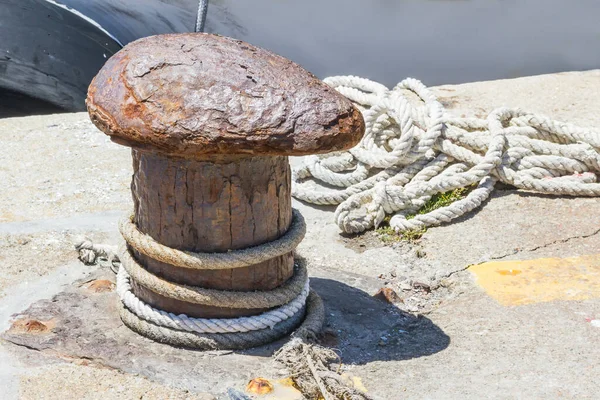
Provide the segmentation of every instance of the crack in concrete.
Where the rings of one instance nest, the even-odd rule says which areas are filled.
[[[39,348],[31,345],[16,341],[4,335],[1,340],[19,348],[24,348],[28,350],[34,351],[44,356],[62,360],[65,361],[76,364],[80,361],[89,361],[93,366],[126,372],[117,368],[110,366],[105,360],[86,356],[72,355],[64,354],[52,349]]]
[[[464,267],[447,273],[441,276],[437,280],[438,283],[430,286],[431,292],[440,288],[439,282],[443,279],[447,279],[459,273],[463,272],[467,270],[473,266],[482,264],[486,262],[500,260],[505,258],[509,256],[525,252],[532,252],[558,244],[566,243],[572,240],[589,238],[596,235],[600,233],[600,228],[591,233],[582,235],[574,236],[563,239],[558,239],[549,243],[548,243],[524,250],[520,249],[503,255],[502,256],[492,257],[488,260],[470,264]]]
[[[566,243],[572,240],[589,238],[596,235],[600,233],[600,228],[589,234],[574,236],[563,239],[558,239],[549,243],[548,243],[531,248],[527,249],[518,249],[510,253],[505,254],[500,256],[492,257],[489,260],[480,262],[473,265],[478,265],[493,260],[500,260],[512,255],[514,255],[525,252],[532,252],[558,244]]]
[[[33,346],[28,345],[23,343],[13,341],[8,337],[3,337],[2,340],[6,342],[16,346],[25,348],[29,350],[40,352],[45,354],[42,350]]]
[[[465,271],[475,264],[468,264],[468,265],[464,267],[454,271],[452,271],[440,277],[438,281],[442,279],[446,279],[458,273]],[[437,289],[439,288],[439,285],[438,285],[434,288]],[[433,290],[434,290],[433,286],[432,289]]]

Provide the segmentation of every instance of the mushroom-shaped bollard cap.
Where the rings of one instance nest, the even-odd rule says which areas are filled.
[[[209,154],[303,155],[347,149],[357,144],[364,132],[364,122],[360,111],[347,99],[295,63],[273,53],[238,40],[211,34],[189,33],[162,35],[144,38],[131,43],[109,59],[90,85],[86,103],[93,123],[116,142],[142,150],[150,150],[185,158],[200,158]]]

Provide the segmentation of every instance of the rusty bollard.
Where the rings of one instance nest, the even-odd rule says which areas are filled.
[[[144,38],[128,45],[110,59],[94,79],[89,89],[87,103],[90,118],[97,127],[118,143],[132,148],[133,165],[132,192],[134,207],[132,215],[120,224],[127,243],[120,255],[123,264],[117,281],[123,283],[117,290],[123,302],[121,317],[129,327],[153,339],[176,345],[199,348],[242,348],[272,341],[290,332],[303,320],[307,292],[306,268],[294,264],[293,249],[303,236],[303,220],[291,207],[289,155],[302,155],[346,149],[356,144],[364,132],[362,115],[349,101],[296,64],[284,58],[241,41],[210,34],[174,34]],[[288,309],[294,301],[298,310],[293,313]]]

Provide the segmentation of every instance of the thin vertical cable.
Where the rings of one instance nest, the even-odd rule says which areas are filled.
[[[209,0],[199,0],[198,7],[195,29],[196,32],[204,32]]]

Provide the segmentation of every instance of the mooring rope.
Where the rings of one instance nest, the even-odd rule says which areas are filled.
[[[190,346],[190,336],[177,334],[173,332],[184,332],[188,334],[224,334],[217,342],[222,349],[236,348],[245,342],[254,343],[260,338],[273,337],[271,333],[265,336],[263,331],[270,330],[285,334],[283,327],[293,328],[286,322],[290,320],[300,322],[305,311],[305,303],[309,293],[309,280],[304,266],[296,264],[295,271],[299,273],[283,285],[271,291],[242,292],[208,289],[179,284],[157,277],[140,265],[131,252],[136,251],[159,261],[183,268],[211,270],[239,268],[257,264],[293,251],[304,236],[306,228],[304,220],[300,213],[293,209],[291,224],[286,233],[273,241],[252,247],[220,253],[203,253],[185,252],[162,245],[149,236],[140,232],[130,216],[122,220],[119,227],[127,245],[121,245],[119,259],[122,264],[117,277],[117,292],[126,310],[124,322],[133,329],[144,335],[151,334],[154,338],[164,335],[159,341],[181,346]],[[135,281],[148,289],[172,299],[183,301],[192,300],[196,304],[216,306],[223,308],[252,308],[248,305],[268,305],[271,309],[259,315],[237,318],[193,318],[186,315],[178,315],[154,308],[134,295],[130,282],[132,276]],[[205,343],[203,335],[201,340],[194,342],[198,345]],[[154,325],[165,329],[153,329]],[[131,323],[136,318],[141,321]]]
[[[299,321],[304,314],[306,300],[310,293],[307,269],[303,261],[295,262],[294,275],[282,285],[270,291],[255,291],[249,292],[209,289],[170,282],[151,273],[139,265],[131,253],[130,249],[124,244],[119,248],[119,257],[111,246],[94,244],[89,238],[81,238],[74,246],[79,252],[79,259],[88,264],[93,264],[110,255],[110,266],[117,275],[117,293],[123,305],[129,310],[128,321],[132,321],[136,317],[152,324],[172,330],[203,334],[232,333],[247,333],[269,329],[285,334],[290,332],[284,332],[282,322],[291,319]],[[156,293],[178,300],[198,304],[230,308],[270,308],[270,310],[255,316],[234,318],[193,318],[183,314],[178,315],[154,308],[144,302],[132,292],[130,271],[133,271],[133,277],[136,282]],[[257,340],[249,334],[238,337],[227,336],[222,340],[209,342],[212,349],[215,342],[219,342],[222,349],[228,348],[228,344],[237,345],[248,339],[253,343]],[[161,342],[179,345],[185,344],[173,343],[177,336],[161,338]],[[133,326],[140,329],[151,329],[147,323],[137,322]],[[158,329],[152,335],[157,336],[171,332]],[[303,224],[303,220],[296,219],[297,224]],[[258,333],[258,337],[272,337]],[[228,253],[235,257],[236,250]],[[136,246],[136,242],[132,241],[129,245]],[[107,264],[106,260],[101,264]]]
[[[95,244],[93,241],[86,237],[82,237],[77,240],[75,247],[79,254],[78,259],[87,265],[92,265],[97,264],[103,266],[108,265],[115,274],[117,273],[120,263],[120,262],[116,249],[108,245],[102,244]]]
[[[167,281],[151,273],[138,264],[128,245],[137,250],[137,237],[120,246],[119,252],[109,246],[95,244],[87,238],[82,238],[75,246],[80,253],[80,259],[89,263],[98,262],[101,258],[117,268],[117,292],[120,298],[119,313],[124,324],[133,330],[156,341],[172,345],[204,350],[231,349],[244,349],[270,343],[292,332],[291,340],[277,352],[276,359],[286,365],[302,393],[312,398],[369,400],[369,396],[355,388],[329,367],[339,358],[333,350],[317,345],[317,336],[323,326],[325,315],[324,306],[319,296],[309,288],[308,272],[304,260],[296,260],[293,276],[282,285],[270,291],[241,292],[200,288]],[[214,319],[196,318],[166,312],[152,307],[135,296],[130,282],[132,278],[139,284],[165,296],[192,303],[235,308],[275,308],[258,315],[247,317]],[[288,232],[294,229],[304,232],[304,221],[294,209],[293,223]],[[285,234],[286,240],[277,242],[284,247],[297,240],[296,235]],[[236,251],[247,256],[249,252],[242,250],[228,251],[233,260],[239,260]],[[210,269],[211,265],[202,256],[204,269]]]
[[[255,316],[223,319],[211,318],[192,318],[182,314],[178,315],[154,308],[140,300],[133,292],[130,282],[130,277],[124,268],[120,268],[117,274],[117,292],[124,305],[135,314],[147,321],[153,322],[154,324],[182,331],[202,333],[222,333],[245,332],[272,328],[277,324],[294,316],[304,307],[309,291],[309,285],[308,280],[302,291],[296,298],[280,307]]]
[[[306,225],[303,217],[297,210],[293,210],[291,226],[283,236],[272,241],[259,245],[238,250],[234,250],[223,253],[197,253],[170,248],[159,243],[151,237],[140,232],[135,224],[131,215],[121,220],[119,226],[120,232],[127,243],[141,253],[158,261],[178,267],[193,269],[208,269],[212,270],[241,268],[260,263],[293,251],[303,239],[306,231]]]
[[[133,280],[144,287],[151,288],[153,292],[163,296],[174,298],[181,301],[202,305],[220,307],[226,304],[228,308],[247,309],[273,308],[286,304],[298,297],[308,281],[308,273],[305,263],[296,259],[293,276],[281,285],[269,291],[234,291],[211,289],[187,285],[169,281],[151,273],[138,263],[126,246],[122,245],[119,250],[121,266]]]
[[[376,82],[352,76],[328,77],[325,82],[353,101],[362,111],[366,126],[366,132],[360,144],[346,152],[306,157],[303,165],[293,169],[293,196],[309,203],[337,206],[334,218],[341,231],[357,233],[377,226],[389,215],[389,225],[398,232],[436,225],[450,221],[480,206],[488,197],[498,181],[523,189],[549,194],[576,196],[600,196],[600,184],[596,183],[600,167],[600,135],[592,130],[553,120],[547,117],[515,109],[501,108],[492,111],[487,118],[457,118],[448,114],[432,92],[419,81],[411,78],[404,80],[391,90]],[[416,213],[433,195],[471,186],[476,187],[466,197],[446,206],[421,215]],[[316,189],[303,181],[310,178],[340,189]]]

